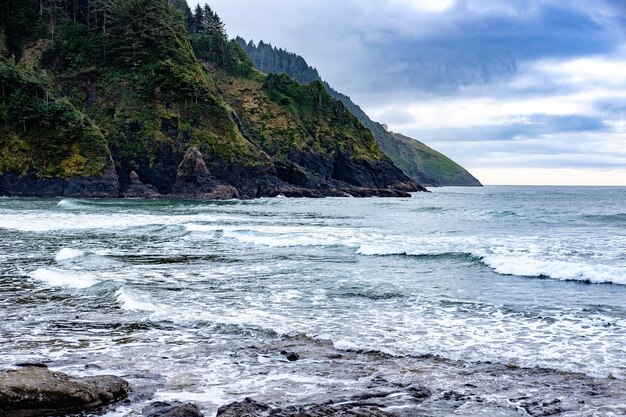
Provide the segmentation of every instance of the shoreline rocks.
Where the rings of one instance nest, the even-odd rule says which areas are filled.
[[[150,184],[145,184],[141,182],[139,176],[135,171],[131,171],[129,175],[129,186],[124,194],[124,198],[142,198],[151,199],[163,197],[159,192],[158,189]]]
[[[155,402],[146,407],[142,411],[144,417],[204,417],[204,414],[200,410],[197,405],[190,403],[183,403],[175,402],[171,403],[167,402]]]
[[[168,160],[167,167],[156,164],[152,170],[144,169],[133,170],[128,167],[118,167],[111,161],[100,176],[64,178],[39,177],[35,171],[25,174],[10,171],[0,174],[0,196],[28,197],[126,198],[153,199],[160,198],[225,200],[283,196],[297,198],[343,197],[411,197],[410,193],[427,191],[424,187],[412,181],[387,160],[375,162],[350,158],[348,154],[338,153],[334,158],[303,154],[292,156],[302,163],[267,160],[265,166],[246,166],[221,162],[210,155],[204,155],[198,148],[191,146],[182,154],[170,155],[161,162]]]
[[[114,376],[108,375],[85,377],[73,377],[63,373],[52,371],[43,365],[27,364],[27,366],[10,370],[0,373],[0,416],[13,417],[38,417],[78,413],[95,408],[111,404],[126,398],[130,392],[130,385],[124,379]]]
[[[366,405],[362,406],[357,404],[353,405],[348,404],[332,405],[293,406],[284,408],[274,408],[267,404],[257,402],[247,397],[244,401],[230,404],[219,408],[217,413],[217,417],[265,417],[269,416],[274,417],[340,417],[393,417],[393,414],[388,413],[376,407]]]

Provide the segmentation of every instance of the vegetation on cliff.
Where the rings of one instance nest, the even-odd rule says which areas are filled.
[[[410,177],[421,184],[434,185],[462,185],[479,186],[480,182],[461,166],[444,155],[421,142],[403,135],[387,131],[383,125],[370,119],[365,112],[348,97],[332,88],[329,84],[322,80],[317,70],[308,65],[301,56],[273,46],[262,41],[256,44],[252,41],[246,42],[242,37],[238,37],[234,40],[249,56],[257,69],[265,73],[287,74],[303,84],[308,84],[312,82],[320,82],[334,99],[341,101],[348,110],[358,119],[361,124],[371,131],[380,147],[389,158]]]
[[[9,172],[45,178],[51,177],[66,178],[91,176],[103,171],[112,159],[123,188],[134,170],[142,181],[154,185],[162,194],[170,193],[176,180],[178,166],[189,148],[197,149],[210,172],[215,178],[242,188],[251,177],[263,177],[241,195],[252,196],[264,193],[260,183],[280,184],[273,159],[298,164],[302,153],[316,154],[332,159],[339,154],[348,155],[350,160],[379,161],[385,158],[371,135],[341,104],[330,97],[319,83],[303,86],[288,77],[266,76],[255,70],[252,62],[236,42],[228,40],[222,20],[208,5],[191,11],[184,0],[2,0],[6,5],[0,13],[0,82],[3,89],[0,104],[1,134],[0,175]],[[347,185],[386,187],[394,182],[357,181]],[[240,105],[245,102],[254,104],[265,117],[258,117]],[[275,125],[278,112],[288,121],[288,128]],[[304,168],[317,176],[319,167],[310,164]],[[333,173],[324,172],[322,177],[334,182]],[[373,165],[369,176],[380,177]],[[234,91],[240,85],[248,85],[251,89]],[[399,172],[395,182],[406,182]]]

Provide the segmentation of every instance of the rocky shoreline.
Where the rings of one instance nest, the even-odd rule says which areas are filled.
[[[0,374],[0,415],[10,417],[33,417],[75,414],[111,404],[126,398],[130,392],[130,386],[128,382],[119,377],[108,375],[78,378],[59,372],[50,371],[46,366],[37,364],[24,364]]]
[[[130,383],[120,377],[109,375],[86,377],[73,377],[64,373],[52,371],[42,364],[19,364],[15,368],[0,374],[0,416],[9,417],[38,417],[57,416],[106,411],[104,407],[111,406],[126,399],[131,391]],[[383,411],[377,407],[360,403],[368,397],[364,395],[356,399],[353,403],[293,406],[278,408],[248,398],[219,408],[216,417],[313,417],[338,416],[361,417],[390,417],[394,415]],[[205,417],[198,405],[190,403],[156,401],[143,408],[142,413],[144,417]],[[427,389],[414,391],[417,398],[431,395]]]
[[[316,198],[333,197],[410,197],[410,192],[428,191],[407,177],[394,166],[386,161],[380,161],[384,166],[370,166],[361,161],[353,161],[347,157],[338,159],[332,169],[323,176],[294,163],[277,163],[259,170],[242,169],[238,167],[222,167],[224,172],[217,174],[210,170],[201,152],[194,146],[186,151],[172,177],[167,175],[155,179],[159,186],[146,181],[135,171],[130,171],[127,177],[118,175],[118,171],[112,161],[101,176],[66,178],[39,178],[34,171],[24,176],[13,171],[0,175],[0,195],[23,197],[82,197],[105,198],[144,198],[211,199],[215,200],[244,199],[279,196]],[[155,173],[145,173],[151,177]]]
[[[217,407],[207,397],[208,403],[196,403],[183,400],[164,400],[156,394],[162,387],[147,387],[143,376],[137,379],[138,374],[130,373],[124,379],[107,375],[78,378],[47,369],[45,365],[22,364],[0,374],[0,417],[37,417],[84,414],[99,415],[111,412],[122,412],[126,415],[150,417],[305,417],[395,417],[470,415],[530,416],[534,417],[549,416],[615,415],[616,410],[626,411],[626,405],[620,403],[626,384],[622,380],[594,378],[580,374],[486,363],[462,363],[431,356],[416,358],[398,358],[375,352],[341,351],[312,341],[291,339],[268,345],[250,346],[237,354],[243,358],[248,355],[274,356],[285,364],[281,372],[295,371],[333,380],[353,380],[349,387],[343,386],[333,392],[311,393],[295,401],[271,392],[254,395]]]

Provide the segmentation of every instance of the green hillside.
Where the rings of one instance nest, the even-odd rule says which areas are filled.
[[[303,84],[307,84],[313,81],[321,81],[331,96],[342,102],[349,111],[367,128],[372,132],[378,144],[389,158],[409,176],[420,184],[438,186],[481,186],[480,182],[461,166],[442,154],[436,151],[419,141],[400,134],[389,132],[381,124],[370,119],[364,111],[347,96],[335,90],[327,83],[322,80],[317,70],[309,66],[301,56],[275,47],[261,41],[257,44],[251,41],[247,42],[242,37],[236,37],[236,41],[246,52],[252,60],[256,68],[265,73],[287,74]]]
[[[3,89],[0,104],[0,192],[7,194],[50,195],[68,192],[101,195],[105,193],[123,195],[132,178],[155,187],[160,194],[218,195],[224,198],[283,194],[310,195],[303,187],[310,187],[321,195],[349,194],[352,188],[418,190],[384,155],[369,132],[319,85],[302,86],[287,77],[265,76],[253,68],[253,64],[236,42],[228,40],[223,22],[208,5],[191,11],[184,0],[5,0],[0,15],[0,83]],[[268,115],[280,109],[290,121],[289,130],[276,126],[274,118],[257,119],[236,104],[250,101]],[[317,180],[292,182],[292,176],[284,174],[287,166]],[[353,168],[367,166],[364,176],[344,175],[345,163]],[[201,155],[193,170],[182,170],[184,158]],[[249,84],[256,87],[233,95],[232,85]],[[320,165],[302,162],[316,159]]]

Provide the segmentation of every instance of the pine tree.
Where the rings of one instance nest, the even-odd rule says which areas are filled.
[[[194,22],[194,33],[202,33],[203,24],[204,16],[204,12],[201,6],[198,4],[195,10],[193,18]]]

